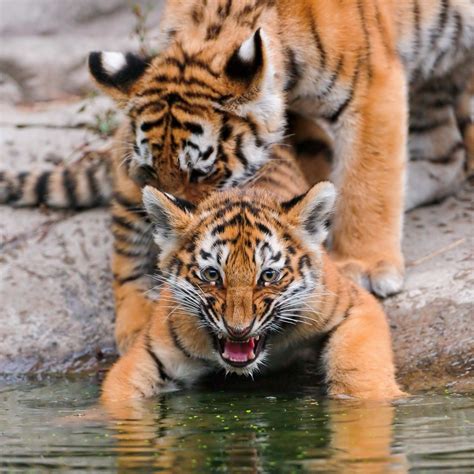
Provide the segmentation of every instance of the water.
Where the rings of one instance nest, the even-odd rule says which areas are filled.
[[[153,401],[115,406],[107,413],[97,405],[98,385],[94,380],[87,379],[79,381],[57,381],[3,385],[0,389],[0,472],[49,472],[53,470],[68,472],[83,470],[90,472],[245,472],[395,473],[412,472],[474,472],[474,397],[466,395],[422,395],[393,405],[329,400],[317,396],[310,383],[296,384],[285,390],[250,385],[241,390],[235,387],[216,387],[169,394]]]

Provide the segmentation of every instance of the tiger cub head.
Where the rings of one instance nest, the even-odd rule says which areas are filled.
[[[214,193],[196,207],[188,203],[148,186],[144,190],[144,205],[155,227],[154,239],[162,250],[159,257],[157,278],[170,292],[164,303],[178,309],[169,318],[171,324],[178,313],[185,313],[184,318],[173,331],[180,347],[192,356],[209,360],[230,372],[249,375],[260,366],[271,353],[272,348],[291,331],[302,330],[308,316],[303,315],[317,295],[318,286],[321,280],[321,245],[327,234],[326,226],[335,201],[335,191],[332,184],[325,182],[316,185],[304,195],[282,204],[263,191],[230,190]]]
[[[202,21],[195,22],[196,13],[190,9],[191,2],[174,2],[174,9],[185,9],[178,18],[176,12],[161,29],[169,33],[157,56],[147,58],[115,52],[93,52],[89,58],[89,69],[98,86],[118,101],[128,115],[130,125],[126,164],[132,177],[149,177],[145,182],[177,196],[196,201],[216,188],[227,188],[246,181],[269,157],[269,147],[283,138],[285,119],[285,100],[272,53],[272,43],[258,23],[244,22],[246,16],[254,13],[246,11],[239,16],[238,6],[233,6],[224,19],[218,3],[210,1]],[[212,27],[219,33],[215,38],[212,33]]]

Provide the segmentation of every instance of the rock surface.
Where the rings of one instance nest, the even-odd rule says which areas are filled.
[[[1,0],[0,5],[0,100],[12,103],[36,100],[43,101],[81,94],[92,89],[85,63],[89,51],[138,51],[141,47],[152,48],[158,22],[162,10],[163,0],[44,0]],[[141,12],[141,17],[132,11]]]

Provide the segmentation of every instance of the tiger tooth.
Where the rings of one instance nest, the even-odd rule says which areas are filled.
[[[256,336],[255,339],[257,341],[259,341],[260,337],[261,336]]]

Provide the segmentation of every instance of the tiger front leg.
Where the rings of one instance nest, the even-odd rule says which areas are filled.
[[[116,275],[114,283],[115,305],[116,316],[115,323],[115,339],[118,350],[120,354],[124,354],[130,348],[140,332],[144,328],[148,322],[152,311],[152,301],[147,298],[144,286],[137,282],[127,282],[123,283]]]
[[[152,228],[144,217],[140,202],[141,191],[127,181],[121,185],[124,187],[128,184],[133,190],[127,195],[116,194],[112,210],[112,230],[114,238],[114,249],[112,259],[112,270],[114,278],[114,289],[116,316],[115,327],[115,338],[118,350],[122,355],[130,347],[137,335],[146,325],[150,318],[153,303],[151,292],[153,286],[157,284],[150,275],[155,273],[155,266],[157,250],[152,237]]]
[[[336,165],[332,179],[337,185],[339,193],[332,229],[332,247],[333,257],[343,272],[357,283],[361,284],[378,295],[384,297],[400,291],[403,284],[404,262],[401,250],[402,227],[404,206],[404,190],[407,153],[407,97],[405,72],[398,62],[393,61],[382,71],[373,71],[354,93],[353,101],[336,125],[336,141],[335,145]]]
[[[395,378],[395,372],[389,327],[382,309],[376,300],[370,295],[364,292],[360,299],[361,303],[354,307],[349,314],[328,336],[328,341],[322,355],[329,395],[336,398],[347,397],[352,397],[370,400],[389,400],[407,395],[400,390]]]
[[[128,351],[114,365],[107,375],[102,386],[101,400],[106,405],[129,400],[150,398],[161,393],[177,390],[190,385],[197,381],[209,368],[203,361],[188,358],[176,345],[167,327],[168,316],[164,313],[155,315],[137,336]]]

